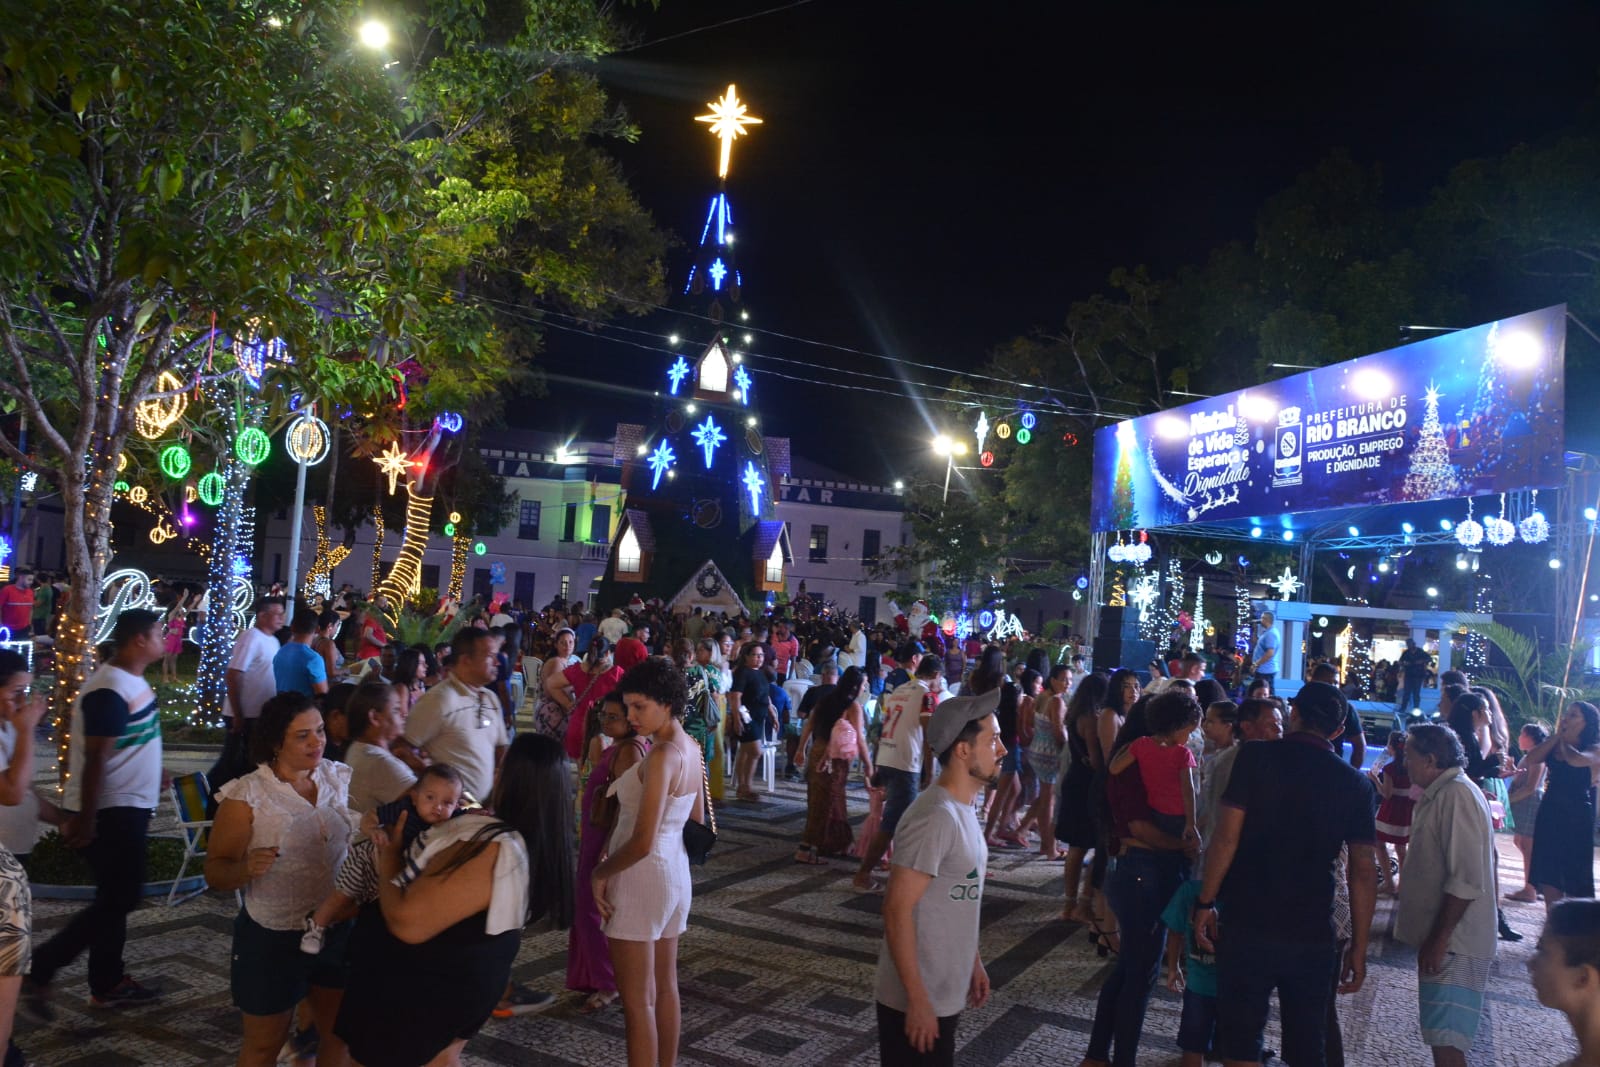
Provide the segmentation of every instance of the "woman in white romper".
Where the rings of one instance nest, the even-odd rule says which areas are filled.
[[[607,936],[624,1013],[629,1065],[636,1067],[675,1064],[681,1028],[681,1011],[677,980],[677,944],[687,926],[692,890],[682,830],[688,817],[704,821],[702,786],[704,778],[701,747],[682,727],[687,701],[687,682],[681,671],[666,658],[650,658],[630,669],[617,686],[637,734],[652,739],[651,753],[621,776],[609,790],[619,800],[618,822],[609,840],[607,857],[594,869],[593,890]]]

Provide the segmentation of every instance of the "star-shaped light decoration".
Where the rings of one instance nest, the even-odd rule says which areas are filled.
[[[985,441],[990,427],[985,413],[981,409],[975,427],[975,431],[977,442],[977,453],[981,455],[985,450]]]
[[[1303,585],[1296,575],[1286,566],[1281,576],[1267,583],[1278,591],[1281,600],[1288,601]]]
[[[757,515],[761,514],[761,495],[764,484],[764,480],[751,461],[747,461],[746,467],[742,477],[743,484],[746,490],[750,495],[753,514]]]
[[[709,414],[704,421],[693,431],[692,435],[696,443],[703,451],[707,470],[712,467],[715,449],[726,442],[727,438],[722,429],[717,425]]]
[[[654,473],[652,485],[652,490],[657,488],[664,473],[672,467],[675,461],[675,453],[664,439],[649,456],[647,462]]]
[[[398,478],[405,474],[409,461],[405,453],[396,442],[392,442],[385,452],[374,458],[374,462],[379,466],[380,472],[388,476],[388,491],[391,496],[395,493]]]
[[[720,290],[723,282],[728,274],[728,270],[725,264],[718,257],[707,270],[713,280],[714,289]]]
[[[679,356],[669,369],[668,374],[670,385],[670,393],[675,396],[683,380],[691,374],[691,367],[683,356]]]
[[[32,492],[36,490],[38,479],[38,473],[34,471],[27,471],[22,475],[20,485],[21,490],[25,492]]]
[[[1129,602],[1138,609],[1140,619],[1143,620],[1146,614],[1159,598],[1159,579],[1155,573],[1147,573],[1133,583],[1127,594]]]
[[[752,383],[752,379],[745,367],[741,366],[734,372],[734,380],[740,392],[741,403],[748,405]]]
[[[732,141],[748,132],[746,126],[760,124],[763,120],[747,115],[748,106],[737,98],[735,85],[730,84],[723,97],[707,105],[711,110],[711,114],[696,117],[696,121],[709,123],[712,134],[721,141],[719,177],[726,177],[730,167]]]

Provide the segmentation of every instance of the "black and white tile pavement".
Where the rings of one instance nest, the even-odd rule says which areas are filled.
[[[850,865],[837,860],[824,867],[797,866],[791,857],[805,818],[802,788],[781,783],[776,794],[755,804],[726,803],[719,811],[722,836],[710,865],[695,871],[695,901],[689,931],[681,943],[680,984],[684,1007],[681,1062],[726,1067],[876,1064],[873,978],[881,929],[878,898],[849,891]],[[132,974],[166,992],[158,1006],[107,1012],[86,1007],[82,960],[58,976],[58,1022],[47,1028],[22,1020],[18,1040],[37,1063],[51,1067],[218,1066],[235,1062],[240,1024],[227,992],[232,897],[210,894],[172,909],[153,902],[132,915],[127,957]],[[1079,926],[1061,922],[1061,865],[996,851],[983,908],[982,950],[995,990],[988,1006],[962,1016],[958,1062],[969,1065],[1075,1065],[1083,1054],[1097,991],[1108,970]],[[1339,1003],[1348,1064],[1404,1067],[1432,1062],[1417,1037],[1414,955],[1390,939],[1391,903],[1381,899],[1366,988]],[[1512,905],[1508,914],[1529,939],[1502,948],[1491,979],[1487,1018],[1470,1059],[1476,1066],[1549,1067],[1574,1054],[1563,1020],[1534,999],[1525,969],[1542,917],[1541,907]],[[545,1014],[492,1022],[467,1047],[465,1062],[474,1066],[529,1064],[606,1066],[626,1063],[620,1008],[585,1016],[574,994]],[[529,932],[515,966],[515,978],[535,988],[560,991],[567,963],[565,933]],[[1159,988],[1152,998],[1139,1063],[1175,1064],[1179,998]],[[80,905],[39,900],[35,906],[35,927],[44,938]],[[1502,842],[1502,876],[1507,886],[1520,886],[1520,866],[1508,840]],[[425,1011],[426,983],[419,981],[417,1001],[396,1008]],[[864,795],[852,796],[853,816],[865,815]]]

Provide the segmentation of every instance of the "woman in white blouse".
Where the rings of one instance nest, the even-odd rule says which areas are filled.
[[[349,766],[322,759],[326,743],[322,716],[307,695],[290,691],[271,698],[263,707],[253,742],[258,769],[223,786],[204,870],[209,887],[224,891],[243,889],[245,904],[234,924],[231,975],[232,998],[245,1017],[239,1067],[272,1067],[288,1034],[293,1008],[306,999],[322,1036],[318,1059],[320,1067],[342,1067],[349,1062],[347,1048],[332,1032],[343,990],[344,952],[349,923],[329,928],[323,953],[313,956],[299,951],[306,916],[331,892],[353,828],[348,813]]]

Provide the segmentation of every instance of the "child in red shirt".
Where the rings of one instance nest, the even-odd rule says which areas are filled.
[[[1152,735],[1136,739],[1112,760],[1109,773],[1117,775],[1136,762],[1157,826],[1165,832],[1190,842],[1199,842],[1196,824],[1196,803],[1197,761],[1186,743],[1200,720],[1199,705],[1191,701],[1151,700],[1146,708],[1147,723]]]

